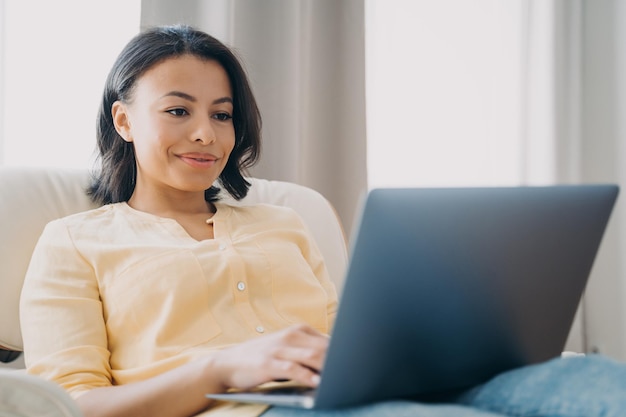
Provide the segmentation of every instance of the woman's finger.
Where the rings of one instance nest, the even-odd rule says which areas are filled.
[[[275,359],[272,364],[272,369],[270,372],[272,380],[289,380],[306,386],[317,387],[320,381],[319,373],[309,367],[294,361]]]
[[[288,361],[293,362],[306,367],[316,373],[320,373],[325,359],[325,349],[303,348],[286,346],[288,347],[280,347],[275,349],[274,357],[278,360]]]
[[[238,388],[246,388],[274,380],[289,379],[308,386],[316,386],[319,381],[319,373],[323,365],[328,344],[329,338],[321,333],[305,325],[296,325],[271,334],[259,337],[215,353],[212,359],[215,374],[225,387]]]

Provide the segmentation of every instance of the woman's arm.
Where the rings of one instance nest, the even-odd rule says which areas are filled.
[[[222,392],[229,388],[244,389],[275,380],[292,380],[301,384],[313,387],[319,383],[319,375],[328,344],[328,338],[310,327],[302,325],[297,325],[272,334],[260,337],[230,348],[219,351],[208,357],[200,359],[144,381],[118,386],[96,388],[78,397],[78,404],[86,417],[119,417],[132,416],[185,417],[193,415],[210,406],[210,400],[205,398],[205,394],[213,392]]]
[[[46,227],[34,250],[21,293],[20,308],[20,320],[27,371],[58,384],[70,393],[111,384],[110,355],[98,285],[93,268],[75,248],[66,226],[60,221],[54,221]]]

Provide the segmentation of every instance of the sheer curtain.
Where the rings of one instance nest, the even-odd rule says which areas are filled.
[[[576,159],[578,129],[575,125],[579,99],[579,7],[577,2],[559,3],[552,1],[513,0],[504,2],[496,0],[443,0],[435,2],[424,0],[367,0],[366,4],[367,88],[368,173],[370,186],[427,185],[492,185],[541,184],[578,179],[569,159]],[[557,146],[572,148],[565,156],[557,151]]]
[[[626,3],[620,0],[586,0],[581,3],[582,44],[581,49],[581,101],[579,122],[580,132],[576,165],[580,180],[588,182],[615,182],[621,185],[626,182],[626,126],[624,122],[626,113],[626,17]],[[626,256],[626,235],[624,191],[623,189],[599,254],[585,298],[585,327],[587,348],[610,354],[626,361]],[[570,4],[564,1],[565,7]]]
[[[248,70],[263,117],[263,149],[260,163],[250,172],[257,177],[290,181],[312,187],[327,197],[335,207],[349,235],[359,197],[366,189],[365,127],[364,8],[362,0],[265,0],[216,0],[177,2],[162,0],[142,0],[142,26],[177,23],[188,23],[208,32],[236,49]]]
[[[626,48],[623,43],[626,20],[626,4],[619,0],[531,0],[527,5],[528,51],[541,50],[541,46],[550,45],[543,56],[535,57],[528,52],[528,88],[536,91],[527,104],[527,142],[530,149],[539,141],[550,142],[551,153],[529,153],[526,164],[532,174],[534,160],[542,160],[544,167],[548,168],[553,182],[568,183],[589,183],[608,182],[620,184],[626,179],[626,171],[622,168],[626,162],[626,131],[622,122],[626,97],[625,80]],[[619,198],[592,271],[579,316],[573,330],[569,345],[578,351],[599,352],[626,361],[626,273],[623,254],[625,250],[624,203]]]

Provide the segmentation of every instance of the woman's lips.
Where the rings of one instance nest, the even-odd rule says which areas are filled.
[[[180,159],[187,164],[195,168],[207,168],[212,167],[216,163],[219,158],[210,154],[190,153],[179,155]]]

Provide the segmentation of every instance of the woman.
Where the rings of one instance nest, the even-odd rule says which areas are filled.
[[[107,80],[98,117],[98,141],[101,165],[88,192],[103,207],[51,222],[45,229],[34,252],[22,292],[21,319],[28,371],[61,384],[75,399],[86,416],[191,416],[200,412],[221,414],[229,407],[240,415],[310,415],[304,411],[211,403],[204,394],[235,388],[242,389],[277,380],[291,380],[314,388],[318,383],[338,300],[318,249],[299,217],[289,209],[261,205],[239,209],[219,202],[215,180],[237,200],[245,196],[249,187],[242,174],[259,156],[261,118],[243,69],[233,53],[215,38],[186,26],[173,26],[148,29],[131,40],[117,59]],[[508,373],[457,398],[458,405],[426,405],[408,402],[389,402],[319,415],[359,415],[478,416],[501,415],[479,410],[514,410],[517,405],[512,388],[545,374],[553,387],[566,380],[572,367],[584,371],[582,378],[600,370],[618,387],[609,392],[607,407],[625,406],[623,399],[614,401],[615,393],[626,393],[625,368],[602,358],[589,358],[574,364],[569,360]],[[520,412],[531,412],[542,396],[520,406]]]

